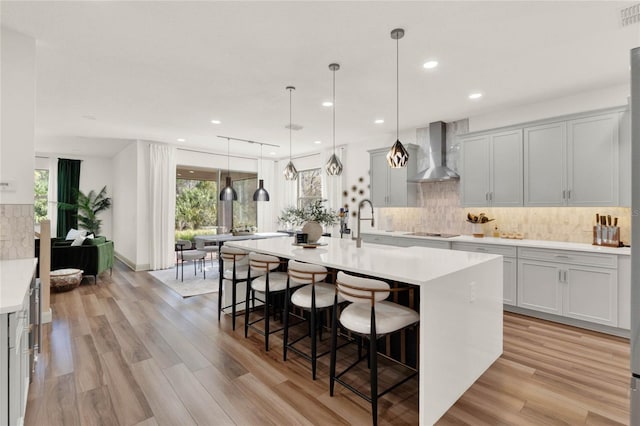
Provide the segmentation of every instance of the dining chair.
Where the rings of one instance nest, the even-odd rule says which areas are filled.
[[[181,281],[184,281],[184,262],[192,261],[194,265],[194,277],[197,273],[197,268],[196,268],[198,261],[201,261],[201,267],[203,272],[203,276],[206,280],[206,272],[204,264],[206,255],[203,251],[192,249],[192,241],[180,239],[175,242],[176,262],[176,281],[178,277],[178,265],[181,264]]]

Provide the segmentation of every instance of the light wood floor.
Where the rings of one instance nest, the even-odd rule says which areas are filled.
[[[53,322],[44,326],[42,351],[30,389],[25,425],[226,425],[370,424],[367,403],[336,384],[337,396],[329,398],[327,357],[323,358],[316,382],[311,381],[309,364],[294,353],[283,363],[280,336],[274,335],[270,352],[264,353],[262,337],[253,333],[248,340],[243,337],[242,319],[233,333],[229,316],[218,323],[216,316],[217,294],[182,299],[145,272],[134,273],[118,262],[110,278],[108,273],[100,276],[97,286],[87,282],[71,292],[52,294]],[[459,400],[437,424],[444,425],[602,425],[629,424],[629,344],[627,340],[512,314],[504,313],[504,354]],[[381,400],[380,424],[417,424],[417,383],[410,381]]]

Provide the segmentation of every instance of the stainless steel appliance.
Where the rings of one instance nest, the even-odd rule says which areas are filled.
[[[454,180],[459,179],[459,175],[455,171],[448,168],[446,164],[446,123],[439,121],[429,123],[429,143],[427,155],[428,155],[428,164],[427,168],[421,171],[408,181],[415,182],[436,182]]]
[[[631,115],[632,137],[632,191],[631,236],[633,243],[631,247],[631,355],[630,361],[631,375],[631,410],[630,425],[640,425],[640,46],[631,50]]]

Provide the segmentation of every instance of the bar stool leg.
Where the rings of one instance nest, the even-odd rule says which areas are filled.
[[[237,297],[236,296],[236,283],[232,283],[232,330],[235,330],[236,322],[236,301]]]
[[[288,284],[285,293],[283,320],[284,322],[283,348],[283,361],[287,361],[287,352],[289,325],[289,308],[290,290]]]
[[[378,404],[377,367],[377,353],[375,319],[375,311],[372,307],[371,313],[372,317],[371,328],[369,353],[370,357],[370,372],[371,394],[373,425],[377,425]]]
[[[331,346],[330,353],[330,396],[333,396],[334,392],[335,378],[336,367],[337,337],[337,295],[335,295],[332,317]]]

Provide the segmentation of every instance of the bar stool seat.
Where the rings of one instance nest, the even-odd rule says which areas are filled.
[[[317,283],[315,286],[315,302],[316,308],[326,308],[333,305],[335,293],[335,286],[331,284],[321,283]],[[291,302],[297,306],[306,309],[311,309],[312,305],[312,298],[313,286],[307,285],[297,290],[291,297]]]
[[[287,272],[269,272],[269,292],[276,292],[285,290],[288,278]],[[251,278],[259,274],[258,278],[252,279],[251,285],[252,289],[259,292],[264,293],[266,292],[266,287],[267,281],[266,272],[259,270],[251,269]]]
[[[419,314],[415,311],[407,307],[399,305],[395,303],[382,301],[375,304],[375,313],[376,323],[375,327],[377,335],[388,334],[406,327],[419,321]],[[367,335],[371,333],[371,306],[360,303],[353,303],[344,308],[340,316],[340,323],[346,328],[354,332]]]

